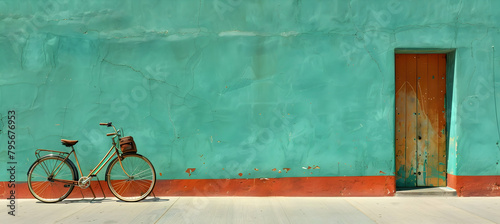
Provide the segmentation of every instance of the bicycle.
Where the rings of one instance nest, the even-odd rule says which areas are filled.
[[[34,197],[43,202],[51,203],[58,202],[68,197],[73,190],[75,186],[85,189],[89,187],[92,180],[103,168],[109,162],[105,175],[107,184],[112,194],[122,201],[131,202],[139,201],[145,198],[152,192],[156,182],[156,177],[155,170],[151,162],[145,157],[136,153],[135,141],[129,136],[121,138],[121,131],[110,123],[100,123],[101,126],[113,127],[114,133],[108,133],[107,136],[112,136],[112,146],[104,157],[95,168],[91,170],[87,177],[83,175],[74,147],[78,140],[71,140],[61,139],[62,144],[67,147],[72,147],[70,152],[41,149],[37,149],[35,153],[37,159],[31,166],[28,172],[28,184],[29,190]],[[72,153],[76,161],[77,168],[69,158]],[[116,138],[118,138],[121,150],[118,150]],[[47,155],[41,156],[41,153],[51,153]],[[95,200],[95,195],[91,189]]]

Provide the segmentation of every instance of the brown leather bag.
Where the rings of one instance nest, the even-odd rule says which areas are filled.
[[[132,137],[131,136],[127,136],[125,137],[121,137],[119,141],[121,149],[123,153],[136,153],[137,151],[136,145]]]

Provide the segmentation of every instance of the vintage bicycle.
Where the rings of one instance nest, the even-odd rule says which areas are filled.
[[[132,137],[121,137],[121,131],[110,123],[100,123],[100,125],[114,128],[114,133],[108,133],[107,136],[112,136],[112,146],[104,157],[95,168],[91,170],[87,177],[83,175],[74,147],[78,140],[71,140],[61,139],[62,144],[67,147],[72,147],[70,152],[41,149],[37,149],[35,153],[37,159],[29,169],[27,181],[30,193],[40,201],[49,203],[58,202],[68,197],[73,190],[75,186],[85,189],[89,187],[92,179],[102,170],[105,165],[109,163],[105,175],[105,180],[110,190],[115,197],[126,202],[133,202],[143,200],[152,192],[156,182],[156,177],[155,170],[151,162],[145,157],[137,153],[137,149]],[[69,158],[72,153],[76,161],[77,167]],[[116,146],[119,142],[120,149]]]

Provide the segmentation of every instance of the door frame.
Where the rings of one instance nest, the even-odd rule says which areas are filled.
[[[447,164],[446,165],[446,173],[447,175],[450,168],[450,155],[449,150],[450,132],[451,114],[453,106],[453,102],[454,80],[456,56],[456,49],[446,48],[447,49],[433,48],[395,48],[394,51],[393,58],[394,80],[396,80],[396,73],[395,68],[396,58],[396,54],[446,54],[446,94],[445,98],[446,114],[446,147],[445,151]],[[397,137],[393,135],[394,148],[393,152],[394,164],[394,175],[396,176],[396,143],[395,138]],[[393,108],[396,109],[396,87],[394,82],[394,104]],[[394,125],[393,127],[394,129],[393,133],[395,134],[396,130],[396,118],[394,112]],[[449,182],[446,174],[446,185],[447,187]],[[397,190],[396,181],[394,183],[396,191]]]

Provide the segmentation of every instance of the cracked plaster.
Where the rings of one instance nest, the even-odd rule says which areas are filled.
[[[450,152],[454,163],[448,163],[448,170],[454,175],[499,175],[497,162],[500,152],[495,144],[499,140],[496,95],[499,77],[494,72],[498,61],[492,48],[498,41],[500,15],[495,11],[500,3],[492,2],[485,4],[471,1],[449,2],[431,2],[369,1],[329,1],[306,4],[300,1],[242,2],[188,0],[161,2],[141,1],[76,3],[63,1],[49,1],[26,7],[20,2],[2,2],[0,9],[0,78],[1,115],[14,108],[19,115],[18,144],[17,150],[21,174],[31,165],[35,148],[61,149],[59,138],[78,139],[84,169],[92,167],[110,140],[104,137],[94,137],[95,132],[105,134],[108,130],[98,126],[99,122],[112,121],[136,139],[140,153],[150,157],[157,170],[166,175],[158,178],[187,178],[186,168],[197,168],[188,178],[240,178],[239,173],[251,173],[251,178],[303,176],[373,176],[394,173],[394,48],[457,49],[450,131],[450,145],[456,143],[457,151]],[[314,165],[322,169],[304,172],[300,167]],[[274,167],[291,167],[284,173],[271,172]],[[0,174],[0,180],[8,180],[6,174]],[[5,148],[0,146],[0,154],[5,154]]]

